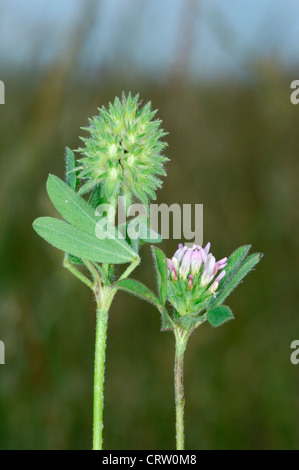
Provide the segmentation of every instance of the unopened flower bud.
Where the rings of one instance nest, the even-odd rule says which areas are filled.
[[[209,290],[210,290],[211,293],[214,293],[217,289],[219,285],[220,280],[225,276],[226,272],[224,271],[222,271],[215,280],[211,286]]]
[[[191,290],[193,289],[193,276],[192,274],[188,276],[189,278],[188,285],[188,289]]]

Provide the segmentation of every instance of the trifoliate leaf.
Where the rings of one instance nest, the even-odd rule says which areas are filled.
[[[42,217],[34,220],[33,227],[37,233],[49,243],[55,247],[61,250],[79,258],[101,263],[116,264],[128,263],[133,260],[136,254],[132,257],[131,253],[126,250],[121,250],[118,241],[109,239],[99,240],[93,235],[91,235],[61,220],[49,217]]]
[[[107,239],[114,242],[113,245],[120,255],[129,261],[136,258],[136,254],[132,248],[122,238],[115,227],[111,226],[105,219],[100,219],[95,216],[94,209],[82,198],[65,183],[54,175],[50,175],[47,182],[47,188],[48,194],[52,202],[55,207],[65,220],[71,224],[76,228],[94,238],[94,242],[99,245]]]

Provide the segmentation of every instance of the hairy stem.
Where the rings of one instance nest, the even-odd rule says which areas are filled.
[[[94,383],[94,400],[93,423],[93,450],[102,450],[103,418],[104,394],[105,359],[106,351],[107,323],[108,325],[108,312],[97,308],[96,344],[95,349]]]
[[[104,397],[105,362],[106,354],[107,330],[109,311],[111,303],[116,292],[116,289],[105,286],[99,286],[98,290],[96,290],[97,308],[96,330],[95,351],[94,378],[94,400],[93,423],[93,450],[102,450],[103,446],[103,419]]]
[[[175,332],[175,366],[174,370],[175,392],[176,423],[176,450],[184,450],[184,407],[185,403],[184,392],[184,354],[186,347],[188,339],[188,335],[184,331],[177,329]]]

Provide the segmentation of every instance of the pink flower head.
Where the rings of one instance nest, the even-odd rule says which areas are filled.
[[[171,261],[168,258],[168,266],[169,272],[173,281],[177,281],[178,275],[182,281],[188,280],[187,289],[192,290],[196,281],[193,277],[200,273],[202,268],[202,274],[198,282],[200,283],[200,287],[205,287],[210,285],[209,290],[212,294],[217,290],[220,280],[224,277],[225,271],[221,272],[215,280],[215,277],[219,270],[221,270],[227,266],[227,259],[226,257],[216,262],[216,259],[210,251],[211,244],[209,242],[204,248],[194,244],[192,248],[180,244]]]

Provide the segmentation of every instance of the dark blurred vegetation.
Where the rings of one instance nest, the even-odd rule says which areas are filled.
[[[56,215],[46,195],[45,182],[49,172],[64,177],[64,146],[76,148],[88,118],[96,113],[97,106],[105,105],[123,91],[139,92],[144,101],[151,100],[169,134],[168,175],[157,202],[204,203],[204,242],[211,241],[213,253],[220,259],[244,243],[252,243],[254,250],[264,252],[265,256],[260,265],[231,296],[228,302],[235,314],[236,320],[216,330],[205,325],[195,332],[190,341],[185,366],[187,448],[192,449],[279,449],[298,449],[299,435],[299,368],[290,363],[290,342],[299,338],[298,291],[298,201],[299,109],[289,103],[289,84],[292,78],[276,62],[260,63],[250,67],[251,82],[220,81],[209,84],[193,84],[184,73],[189,42],[181,50],[166,83],[152,82],[141,76],[130,78],[125,74],[124,64],[110,71],[100,70],[89,80],[75,73],[85,36],[92,20],[88,18],[86,23],[73,34],[69,51],[55,60],[36,77],[28,70],[17,76],[6,73],[6,105],[1,107],[0,172],[1,241],[0,264],[0,337],[6,344],[6,366],[0,366],[0,449],[88,449],[91,445],[95,304],[87,288],[61,267],[63,254],[48,245],[32,231],[32,221],[39,215]],[[174,444],[173,358],[174,342],[171,333],[159,333],[160,318],[153,307],[120,292],[112,306],[109,328],[105,393],[105,449],[172,449]],[[133,275],[155,288],[155,281],[149,247],[143,247],[143,264]],[[169,256],[175,250],[177,241],[163,241],[163,248]]]

